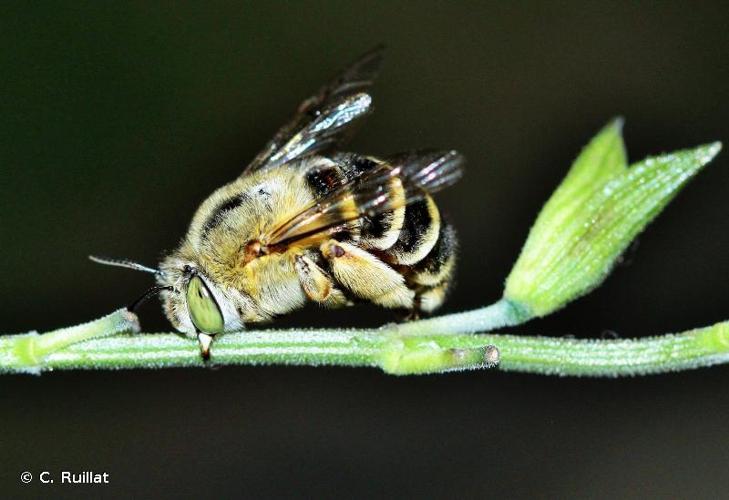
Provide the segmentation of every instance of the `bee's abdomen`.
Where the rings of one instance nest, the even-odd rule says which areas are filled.
[[[438,208],[432,198],[426,192],[417,200],[406,203],[408,195],[401,179],[393,175],[383,186],[389,205],[397,208],[367,217],[367,204],[373,197],[365,191],[364,196],[354,196],[355,210],[363,216],[349,226],[349,232],[346,239],[354,242],[364,249],[378,251],[392,265],[414,266],[429,255],[438,240],[441,227],[441,220]],[[376,167],[382,164],[382,160],[353,153],[337,153],[331,156],[331,166],[314,170],[306,176],[314,197],[323,198],[350,181],[356,185],[356,179]],[[353,209],[344,204],[344,210]]]
[[[368,217],[366,202],[373,200],[371,194],[364,192],[363,197],[352,196],[350,201],[342,204],[342,210],[353,210],[361,216],[346,225],[347,231],[333,237],[338,241],[350,243],[370,254],[371,259],[384,263],[401,275],[401,283],[411,292],[397,295],[395,302],[387,302],[386,307],[391,307],[431,312],[440,306],[445,300],[455,267],[457,244],[456,234],[452,226],[442,221],[438,208],[432,198],[426,193],[419,193],[415,200],[407,203],[408,195],[401,179],[393,175],[383,186],[389,203],[394,209]],[[348,184],[356,185],[356,178],[381,164],[381,160],[350,153],[336,153],[331,157],[332,163],[324,167],[320,167],[307,174],[307,182],[313,196],[317,199],[323,199]],[[340,283],[335,272],[329,267],[326,271],[331,274],[336,284],[345,294],[378,302],[366,283]],[[339,193],[337,199],[347,196],[343,193]],[[366,268],[362,268],[362,274],[366,274]]]
[[[436,243],[426,257],[416,264],[410,267],[407,279],[409,286],[416,290],[416,302],[415,307],[420,311],[431,312],[440,307],[445,300],[449,289],[452,284],[456,263],[458,242],[455,230],[450,224],[445,222],[441,224]]]
[[[405,218],[405,193],[401,180],[397,177],[389,178],[384,186],[391,204],[397,208],[371,216],[362,216],[357,220],[347,224],[347,232],[338,234],[337,239],[354,242],[364,249],[386,250],[391,248],[398,240]],[[307,174],[307,181],[314,196],[318,199],[322,199],[336,190],[343,184],[356,179],[363,174],[381,164],[381,160],[352,153],[338,153],[332,156],[333,164],[325,168],[319,168]],[[346,203],[342,204],[342,210],[349,210],[359,213],[366,213],[365,199],[354,195],[352,202],[353,207]]]
[[[423,260],[431,251],[437,243],[441,225],[441,221],[439,211],[431,196],[425,195],[425,197],[410,203],[405,207],[404,220],[396,241],[386,252],[389,261],[394,264],[413,266]]]
[[[306,183],[314,200],[319,201],[323,200],[334,193],[342,189],[349,179],[347,170],[340,164],[336,162],[328,162],[323,165],[317,165],[305,174]],[[359,240],[360,226],[359,221],[351,220],[353,221],[342,224],[335,236],[339,241],[351,241],[355,242]],[[357,209],[354,201],[346,199],[346,196],[341,196],[338,201],[341,205],[338,209],[344,213],[354,213]],[[348,216],[336,217],[346,220]]]
[[[457,240],[455,231],[452,225],[445,223],[441,225],[436,244],[425,258],[410,268],[410,276],[409,281],[417,285],[429,287],[438,285],[451,275],[454,267],[457,247]]]
[[[367,216],[362,219],[360,230],[361,238],[360,245],[364,248],[385,251],[390,249],[395,245],[399,238],[406,219],[405,192],[401,180],[397,177],[392,177],[384,186],[391,202],[396,208],[392,210],[377,214],[373,216]],[[361,204],[361,199],[356,201]]]

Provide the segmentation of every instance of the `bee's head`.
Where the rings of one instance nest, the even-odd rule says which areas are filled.
[[[240,312],[249,304],[239,292],[219,286],[212,278],[204,273],[196,262],[173,255],[164,260],[158,270],[130,261],[90,257],[93,261],[103,264],[112,265],[152,273],[156,276],[157,285],[151,288],[127,308],[133,310],[152,295],[160,294],[165,314],[175,329],[192,337],[197,336],[203,344],[201,334],[209,338],[219,333],[244,330]]]
[[[240,313],[242,297],[236,291],[219,285],[212,276],[207,275],[195,262],[171,255],[162,262],[157,278],[158,284],[162,287],[161,296],[165,313],[172,324],[177,330],[192,336],[200,332],[212,335],[225,332],[239,331],[244,328]]]

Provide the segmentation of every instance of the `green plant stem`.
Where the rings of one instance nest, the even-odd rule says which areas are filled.
[[[449,334],[487,332],[500,328],[522,324],[533,317],[524,306],[507,299],[502,299],[491,305],[464,312],[439,316],[414,322],[403,323],[398,326],[398,332],[402,334]]]
[[[499,370],[554,375],[590,376],[621,376],[678,371],[729,362],[729,322],[676,334],[630,340],[581,340],[570,338],[493,334],[431,333],[416,334],[413,322],[409,333],[403,334],[396,325],[375,329],[269,330],[234,333],[221,336],[214,344],[209,365],[277,364],[290,365],[329,365],[379,367],[388,373],[402,375],[488,368],[498,363]],[[0,337],[0,371],[8,373],[35,373],[56,369],[113,369],[205,366],[194,340],[170,333],[145,334],[118,333],[119,329],[134,330],[136,321],[126,311],[121,310],[94,322],[41,335],[34,333]],[[64,335],[68,342],[57,342]],[[103,329],[117,328],[113,333]],[[43,353],[36,349],[45,345]],[[92,333],[98,338],[87,339]],[[47,340],[53,340],[51,349]]]
[[[139,332],[140,328],[137,316],[133,313],[125,309],[121,309],[96,320],[46,333],[41,335],[34,331],[23,334],[0,337],[0,372],[8,371],[19,372],[37,373],[46,368],[45,359],[49,354],[60,351],[74,344],[86,341],[110,336],[123,332]]]

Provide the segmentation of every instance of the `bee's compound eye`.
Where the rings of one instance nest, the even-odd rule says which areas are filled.
[[[187,303],[192,322],[199,331],[211,334],[219,333],[223,331],[224,327],[224,321],[220,310],[213,296],[208,288],[199,276],[194,276],[190,281],[187,288]]]

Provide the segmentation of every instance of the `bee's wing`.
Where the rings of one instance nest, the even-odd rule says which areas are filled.
[[[341,183],[322,198],[317,200],[293,217],[264,236],[267,245],[278,245],[291,243],[297,240],[324,233],[333,234],[346,227],[347,223],[357,219],[374,217],[379,214],[393,210],[453,184],[462,176],[464,157],[455,151],[428,151],[403,154],[389,159],[360,174]],[[399,179],[404,189],[395,191],[388,184],[395,178]]]
[[[377,46],[362,56],[338,76],[325,85],[315,94],[302,102],[289,122],[279,129],[273,138],[245,169],[244,174],[257,170],[285,163],[295,158],[323,151],[345,140],[348,132],[357,120],[369,113],[371,106],[371,97],[366,92],[379,72],[384,46]]]

